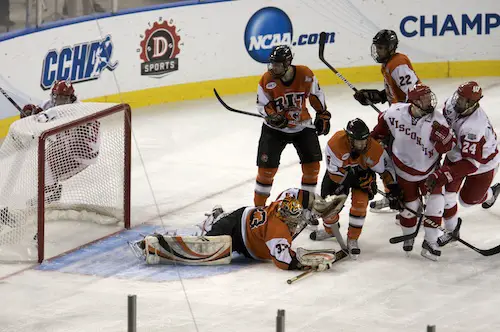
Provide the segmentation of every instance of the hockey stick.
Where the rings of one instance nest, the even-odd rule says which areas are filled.
[[[226,104],[222,99],[218,93],[215,88],[213,90],[216,97],[223,107],[230,111],[238,113],[256,117],[263,118],[263,116],[259,114],[253,113],[235,109]]]
[[[401,242],[415,238],[418,234],[420,226],[421,228],[422,221],[424,221],[424,214],[419,213],[405,206],[405,209],[419,218],[416,229],[413,233],[408,234],[394,237],[390,238],[389,241],[392,244],[400,243]],[[379,189],[377,189],[377,192],[383,196],[387,198],[387,194]],[[424,206],[424,211],[425,209],[425,204]],[[426,218],[425,220],[430,220]]]
[[[353,85],[341,74],[331,65],[328,63],[324,57],[324,53],[326,40],[327,36],[326,32],[321,32],[320,34],[319,45],[319,57],[322,62],[338,77],[354,91],[358,93],[358,89]],[[382,112],[370,101],[368,101],[370,106],[377,112],[380,113]]]
[[[451,237],[464,245],[469,248],[484,256],[491,256],[500,253],[500,245],[498,245],[492,248],[488,249],[480,249],[476,247],[464,240],[454,234],[454,233],[447,230],[440,225],[438,225],[434,222],[432,220],[428,220],[428,222],[431,226],[436,228],[450,235],[451,235]]]
[[[390,244],[394,244],[409,240],[414,238],[418,235],[419,229],[424,219],[424,214],[420,214],[417,226],[414,232],[409,234],[393,237],[389,239]],[[406,209],[410,212],[416,214],[412,211],[414,210]],[[430,219],[425,219],[428,220]]]
[[[313,269],[308,269],[310,270],[305,271],[298,275],[287,280],[287,284],[291,284],[295,282],[303,279],[308,276],[312,275],[313,272],[317,272]],[[332,266],[338,262],[339,261],[347,257],[348,257],[348,255],[344,250],[340,250],[340,251],[335,252],[335,260],[332,262]]]
[[[500,244],[494,247],[489,249],[481,249],[474,246],[468,242],[455,235],[451,232],[440,225],[436,224],[433,220],[426,218],[425,217],[425,221],[433,227],[438,229],[445,233],[450,235],[454,239],[469,248],[475,251],[484,256],[491,256],[500,253]],[[421,224],[424,218],[424,213],[420,214],[410,209],[406,208],[407,210],[416,215],[421,215],[418,223],[416,231],[410,234],[394,237],[388,241],[393,244],[405,241],[416,237]],[[378,190],[381,195],[385,196],[385,193]]]
[[[22,110],[22,109],[9,95],[1,86],[0,88],[0,92],[22,115],[25,115]]]
[[[298,275],[287,280],[287,284],[289,284],[289,285],[306,277],[312,275],[312,272],[314,272],[313,268],[308,270]]]
[[[296,239],[300,233],[310,224],[307,222],[305,222],[298,232],[295,233],[292,237],[292,241]]]

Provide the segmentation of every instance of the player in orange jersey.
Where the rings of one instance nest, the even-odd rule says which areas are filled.
[[[388,196],[391,202],[391,208],[400,209],[402,195],[399,187],[395,180],[395,170],[389,156],[380,143],[370,136],[370,130],[361,119],[357,118],[348,122],[346,129],[336,132],[330,139],[326,148],[327,168],[322,184],[321,196],[347,194],[352,193],[352,203],[349,215],[349,224],[347,236],[347,248],[351,257],[355,258],[361,253],[357,242],[364,224],[369,200],[373,199],[377,190],[375,176],[375,172],[380,174],[383,181],[389,190]],[[321,240],[334,236],[338,229],[339,213],[328,218],[323,218],[324,230],[319,230],[311,233],[311,240]]]
[[[322,157],[318,136],[329,134],[331,114],[327,110],[324,95],[313,72],[305,66],[291,64],[293,56],[289,46],[279,45],[272,50],[269,60],[268,70],[261,78],[258,86],[257,101],[258,111],[265,117],[259,142],[257,159],[258,173],[256,180],[254,200],[255,206],[264,206],[270,194],[274,177],[278,169],[282,152],[287,144],[293,144],[299,156],[302,167],[302,174],[301,188],[311,191],[315,190]],[[314,125],[306,105],[307,99],[316,112]]]
[[[291,248],[293,236],[309,222],[312,215],[326,218],[341,211],[346,198],[345,194],[324,199],[313,193],[295,188],[291,188],[280,194],[277,200],[265,207],[242,207],[229,213],[224,213],[220,206],[215,207],[200,227],[202,231],[195,234],[201,238],[197,244],[197,252],[186,247],[184,237],[163,235],[157,234],[146,236],[144,240],[136,242],[133,247],[135,252],[139,251],[146,256],[146,261],[150,264],[179,262],[185,264],[197,265],[228,264],[227,253],[235,251],[249,258],[264,261],[273,261],[276,266],[285,270],[293,270],[311,268],[320,271],[330,268],[327,261],[325,265],[321,262],[314,266],[304,262],[298,254]],[[220,249],[215,250],[208,246],[204,251],[203,246],[211,241]],[[220,246],[224,241],[228,241],[231,246]],[[192,236],[187,239],[193,240]]]
[[[361,89],[354,94],[354,98],[364,105],[383,103],[388,101],[389,105],[400,102],[406,102],[409,89],[415,85],[421,83],[413,68],[410,59],[404,54],[396,52],[398,44],[398,38],[394,31],[385,29],[378,32],[373,39],[371,50],[372,57],[376,62],[381,64],[381,72],[384,78],[384,89],[379,91],[375,89]],[[387,208],[389,203],[387,199],[385,198],[377,201],[373,201],[370,205],[375,211],[380,209]],[[390,142],[384,142],[388,147],[388,152],[390,153]]]

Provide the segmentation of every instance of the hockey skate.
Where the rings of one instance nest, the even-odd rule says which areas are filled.
[[[455,242],[458,237],[459,237],[459,233],[462,221],[462,219],[458,217],[458,221],[456,226],[454,230],[450,232],[444,233],[443,235],[438,238],[437,243],[440,247],[442,247],[451,242]]]
[[[439,247],[437,243],[431,243],[426,240],[424,240],[422,244],[422,248],[421,255],[426,258],[435,261],[439,260],[438,259],[440,255],[441,257],[441,250],[439,250]]]
[[[405,240],[403,243],[403,249],[407,255],[408,257],[413,248],[413,247],[415,239],[413,238],[411,239]]]
[[[360,253],[360,250],[358,244],[358,240],[356,239],[352,239],[348,238],[347,241],[347,246],[348,252],[351,258],[355,260],[357,259]]]
[[[391,209],[390,208],[389,201],[386,197],[382,198],[382,199],[370,202],[370,211],[372,212],[379,213],[383,212],[388,213],[393,213],[398,211]]]
[[[323,229],[319,229],[321,230],[317,230],[310,233],[310,239],[314,241],[321,241],[330,238],[335,238],[334,234],[333,233],[329,233],[325,230]],[[340,228],[340,223],[337,222],[337,227]]]
[[[482,203],[482,208],[487,209],[491,208],[494,205],[497,198],[500,193],[500,183],[494,184],[491,188],[493,192],[493,197],[489,200],[486,201]]]

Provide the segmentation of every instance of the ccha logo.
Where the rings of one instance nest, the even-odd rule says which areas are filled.
[[[56,50],[50,50],[46,55],[43,61],[41,79],[41,86],[44,91],[50,89],[56,80],[65,80],[69,81],[73,84],[90,80],[98,79],[105,68],[112,71],[117,67],[118,61],[112,63],[111,60],[114,46],[110,35],[107,35],[104,39],[63,47],[59,52]]]
[[[146,30],[144,35],[139,36],[143,39],[140,44],[141,48],[136,51],[140,52],[140,57],[143,62],[141,65],[141,75],[150,76],[159,78],[179,69],[177,56],[180,51],[179,47],[180,43],[180,38],[176,31],[175,25],[172,25],[173,21],[167,22],[165,21],[161,23],[162,18],[160,17],[158,22],[155,22],[151,28]]]
[[[294,40],[292,23],[288,15],[281,9],[274,7],[266,7],[259,10],[253,14],[247,23],[244,36],[245,46],[248,53],[255,61],[262,63],[267,63],[271,51],[274,46],[282,44],[286,44],[294,46],[313,45],[318,43],[319,39],[319,33],[311,33],[301,34]],[[335,32],[329,32],[327,35],[326,43],[334,43],[335,39]]]

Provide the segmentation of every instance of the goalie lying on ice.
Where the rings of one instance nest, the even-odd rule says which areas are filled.
[[[324,199],[314,193],[298,189],[290,189],[280,194],[276,201],[265,207],[242,207],[230,213],[224,213],[220,206],[216,206],[201,227],[202,231],[201,236],[173,236],[157,234],[149,235],[132,245],[133,249],[146,259],[147,264],[170,263],[176,263],[192,265],[203,265],[228,264],[231,259],[231,252],[235,251],[249,258],[260,260],[272,260],[277,267],[286,270],[293,270],[309,268],[321,271],[329,268],[334,259],[317,259],[319,255],[315,255],[315,260],[305,259],[311,251],[299,248],[299,255],[291,248],[294,235],[301,231],[310,221],[317,217],[326,217],[339,212],[342,208],[346,199],[346,195],[332,196]]]

